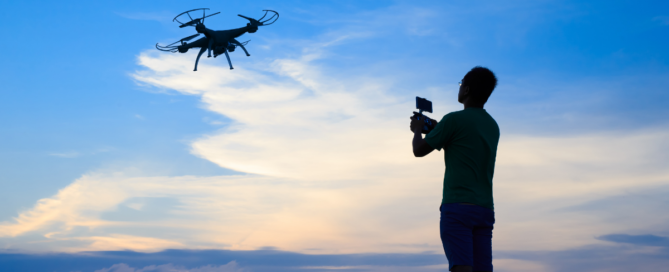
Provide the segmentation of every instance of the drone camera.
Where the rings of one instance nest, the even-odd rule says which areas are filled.
[[[417,120],[424,120],[424,125],[422,129],[422,134],[428,134],[436,125],[436,120],[430,118],[422,114],[423,111],[432,113],[432,102],[424,98],[416,97],[416,107],[420,112],[413,112]]]

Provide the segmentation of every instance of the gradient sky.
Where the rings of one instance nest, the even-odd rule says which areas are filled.
[[[434,102],[433,119],[463,107],[456,102],[457,83],[471,67],[482,64],[495,72],[500,82],[485,108],[500,124],[501,136],[494,182],[496,222],[493,242],[496,271],[599,271],[662,270],[669,265],[669,100],[669,6],[666,1],[354,1],[106,1],[13,1],[0,4],[2,34],[0,78],[3,84],[0,108],[0,265],[23,271],[97,271],[111,272],[168,271],[328,271],[334,269],[357,271],[444,271],[447,266],[437,231],[444,164],[440,151],[420,160],[412,157],[408,124],[415,96],[426,97]],[[263,9],[274,9],[282,14],[277,23],[241,37],[252,57],[237,51],[230,55],[235,69],[229,70],[225,58],[202,58],[197,72],[192,71],[197,51],[173,54],[154,50],[155,42],[166,44],[195,33],[193,28],[180,29],[171,19],[182,11],[203,6],[222,13],[206,20],[208,29],[229,29],[246,25],[237,14],[260,18]]]

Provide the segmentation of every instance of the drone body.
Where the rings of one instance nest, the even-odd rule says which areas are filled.
[[[221,30],[217,31],[206,28],[203,19],[221,13],[219,12],[205,16],[205,7],[184,12],[176,16],[173,21],[181,23],[180,28],[193,25],[198,33],[182,39],[176,42],[166,46],[161,46],[156,43],[156,48],[161,51],[185,53],[191,48],[201,48],[196,59],[194,71],[197,71],[197,65],[202,54],[207,50],[210,58],[213,50],[214,54],[214,58],[221,54],[225,54],[231,70],[233,68],[228,52],[234,52],[237,46],[241,47],[248,57],[250,55],[244,46],[249,42],[240,42],[235,39],[246,33],[255,33],[259,26],[264,26],[272,24],[277,20],[279,16],[277,12],[270,10],[265,10],[265,15],[257,20],[241,15],[237,15],[250,21],[245,27],[228,30]],[[193,19],[190,12],[202,10],[202,17]],[[199,39],[191,43],[186,42],[203,33],[205,37]],[[184,15],[191,19],[186,23],[182,23],[177,19],[184,16]],[[272,14],[268,19],[262,21],[270,11]],[[179,46],[174,44],[180,43]]]

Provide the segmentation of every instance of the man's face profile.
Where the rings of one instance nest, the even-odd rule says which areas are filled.
[[[464,103],[464,100],[467,95],[468,95],[469,87],[467,86],[465,86],[465,82],[463,78],[460,83],[458,97],[458,102],[460,103]]]

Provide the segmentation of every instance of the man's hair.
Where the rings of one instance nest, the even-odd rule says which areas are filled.
[[[497,79],[493,72],[487,68],[479,66],[473,68],[465,75],[463,85],[470,87],[470,92],[471,98],[474,102],[478,103],[485,104],[493,91],[497,84]]]

